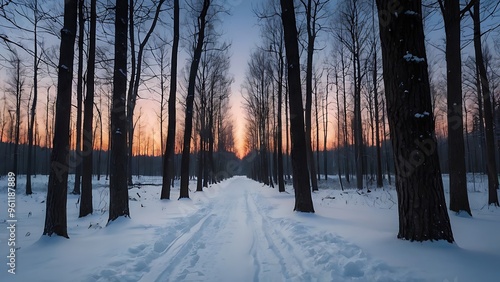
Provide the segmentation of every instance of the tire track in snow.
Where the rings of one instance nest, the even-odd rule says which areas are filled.
[[[152,242],[145,242],[129,248],[129,258],[116,261],[97,274],[90,277],[88,281],[256,281],[420,281],[409,273],[370,258],[357,246],[336,235],[298,221],[294,216],[282,218],[273,218],[270,214],[273,208],[262,192],[261,184],[245,178],[237,177],[221,184],[218,196],[207,201],[202,208],[195,213],[176,221],[173,226],[156,228],[157,237]],[[315,221],[316,215],[311,215],[311,221]]]
[[[204,232],[207,225],[208,225],[213,221],[214,213],[206,215],[194,225],[185,233],[182,233],[177,237],[159,254],[159,258],[152,262],[153,266],[151,268],[139,281],[167,281],[170,277],[172,272],[181,262],[192,249],[200,238],[200,234]],[[161,239],[156,243],[160,242],[165,239]]]
[[[203,230],[203,225],[206,225],[212,218],[212,214],[209,213],[211,209],[210,205],[200,209],[195,213],[176,222],[174,225],[156,229],[156,234],[162,234],[158,239],[152,242],[146,242],[128,248],[128,256],[124,260],[122,255],[120,259],[116,260],[103,267],[98,273],[92,274],[82,281],[88,282],[121,281],[135,282],[140,280],[147,281],[151,280],[144,280],[143,276],[159,275],[165,268],[161,261],[158,261],[159,258],[166,258],[164,255],[172,252],[177,254],[182,251],[183,242],[188,243],[190,238]]]
[[[380,261],[369,257],[362,249],[339,236],[300,222],[291,218],[273,218],[268,215],[272,208],[259,193],[253,193],[256,210],[264,220],[265,233],[269,241],[281,247],[276,248],[278,252],[282,254],[282,269],[285,273],[298,264],[300,270],[287,275],[286,281],[388,281],[424,281],[410,271],[392,267]],[[318,215],[312,214],[299,214],[313,219]]]
[[[247,215],[247,225],[251,226],[253,237],[251,249],[251,254],[254,260],[254,272],[253,281],[285,281],[287,277],[282,274],[284,274],[282,264],[283,257],[273,248],[273,244],[264,233],[265,231],[262,215],[257,211],[253,197],[249,196],[248,191],[245,191],[245,199]],[[275,271],[279,268],[282,271]]]
[[[257,206],[257,202],[261,202],[263,199],[255,199],[258,195],[257,193],[253,193],[250,201],[249,210],[249,214],[253,215],[257,215],[260,228],[257,228],[261,231],[259,235],[263,240],[258,240],[261,242],[266,242],[267,247],[278,260],[278,265],[280,269],[281,281],[311,281],[311,277],[307,272],[302,262],[302,258],[298,255],[293,245],[280,230],[276,228],[276,226],[270,223],[268,216],[264,214],[262,210]],[[267,279],[260,279],[257,281],[272,281]],[[280,248],[281,245],[287,248]],[[252,185],[256,185],[253,182]]]
[[[163,267],[164,271],[157,278],[148,279],[149,275],[140,281],[156,281],[160,282],[169,281],[204,281],[210,271],[210,266],[214,263],[217,253],[212,253],[214,239],[218,238],[220,230],[225,230],[228,223],[228,215],[230,214],[232,205],[225,205],[219,200],[210,204],[211,219],[203,225],[202,230],[193,236],[184,239],[188,242],[183,247],[183,252],[178,256],[172,258],[170,253],[165,253],[165,256],[169,256],[168,260],[172,261],[172,265],[163,263]]]

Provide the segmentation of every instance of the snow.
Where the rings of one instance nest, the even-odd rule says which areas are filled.
[[[331,176],[313,195],[316,214],[293,213],[294,199],[293,190],[289,185],[285,194],[243,177],[235,177],[207,188],[202,192],[191,192],[191,199],[173,200],[159,200],[161,177],[142,177],[134,181],[144,183],[129,190],[131,219],[121,217],[107,226],[109,195],[106,180],[94,181],[93,201],[94,214],[83,218],[78,218],[79,203],[77,195],[68,194],[68,231],[70,239],[41,236],[43,230],[47,176],[33,178],[34,194],[26,197],[20,190],[17,194],[16,275],[9,274],[5,262],[0,272],[0,281],[127,281],[497,281],[500,260],[500,209],[487,206],[487,183],[485,175],[475,175],[475,182],[469,182],[469,196],[473,217],[450,214],[456,243],[436,242],[415,243],[396,239],[398,223],[396,194],[393,187],[360,191],[351,188],[341,191],[336,177]],[[0,187],[0,252],[6,262],[8,232],[7,228],[7,190],[5,184]],[[171,198],[178,199],[179,187],[173,187]],[[21,187],[25,180],[21,175],[17,180]],[[445,188],[449,180],[445,177]]]
[[[416,12],[411,10],[408,10],[404,12],[404,14],[412,16],[416,16],[420,15]]]
[[[411,55],[413,54],[406,52],[408,53],[404,55],[403,58],[404,59],[408,62],[414,62],[418,63],[423,62],[426,60],[423,58],[421,58],[417,56]]]
[[[425,116],[429,116],[430,114],[429,112],[425,111],[422,113],[415,113],[414,117],[417,118],[424,118]]]

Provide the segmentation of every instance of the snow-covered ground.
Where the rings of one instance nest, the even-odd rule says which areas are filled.
[[[7,182],[5,178],[0,179],[0,253],[3,258],[0,270],[0,281],[451,281],[500,281],[500,209],[487,206],[486,180],[479,176],[474,183],[469,183],[472,218],[450,214],[456,243],[434,242],[416,243],[396,239],[398,225],[396,193],[393,188],[373,189],[371,193],[359,193],[354,189],[340,190],[336,178],[321,182],[320,191],[313,194],[316,214],[293,213],[294,200],[293,189],[287,186],[287,193],[282,193],[243,177],[236,177],[191,195],[191,200],[159,201],[161,177],[141,177],[139,181],[144,184],[129,190],[131,219],[122,218],[106,227],[109,197],[106,180],[95,182],[93,194],[94,215],[78,219],[78,196],[68,195],[68,230],[70,239],[41,236],[43,230],[47,178],[39,175],[34,181],[34,194],[26,197],[21,190],[17,192],[16,259],[16,275],[8,274]],[[180,190],[173,188],[172,199],[177,199]],[[18,180],[21,188],[25,180],[22,176]]]

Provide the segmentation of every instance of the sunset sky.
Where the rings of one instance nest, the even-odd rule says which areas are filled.
[[[231,95],[230,99],[232,120],[234,121],[235,131],[235,139],[237,153],[241,156],[244,150],[245,113],[242,107],[243,100],[241,91],[241,87],[243,83],[248,62],[251,53],[260,43],[260,28],[258,25],[258,20],[253,11],[261,4],[262,0],[243,1],[244,0],[232,0],[225,1],[230,14],[221,16],[221,23],[219,27],[223,34],[222,40],[224,40],[232,43],[230,50],[231,60],[230,74],[234,77],[234,81],[231,87]],[[155,122],[149,123],[151,127],[157,124],[157,116],[155,112],[145,110],[153,103],[144,102],[143,114],[144,118]],[[179,71],[186,66],[188,62],[185,51],[181,49],[180,52]],[[138,107],[142,104],[139,102]]]
[[[236,150],[241,155],[244,150],[245,112],[242,106],[242,86],[251,52],[261,44],[260,27],[254,12],[265,0],[230,0],[222,2],[230,14],[221,16],[221,22],[218,28],[223,35],[223,40],[233,43],[230,49],[231,59],[230,74],[235,78],[231,88],[231,116],[235,126]],[[157,94],[147,93],[142,93],[136,108],[135,117],[142,111],[140,124],[142,128],[141,138],[150,138],[155,140],[155,153],[159,154],[160,145],[158,116],[159,104]],[[427,52],[429,64],[437,63],[435,71],[444,74],[444,55],[440,49],[444,44],[441,14],[436,10],[430,21],[426,21],[428,31],[425,36],[430,43]],[[45,123],[45,110],[47,87],[55,84],[54,77],[51,81],[44,73],[44,78],[40,81],[39,88],[38,111],[37,115],[38,119],[39,133],[43,136],[46,132]],[[326,50],[315,53],[315,61],[318,65],[322,63],[325,54],[331,45],[331,40],[325,31],[319,35],[323,41],[319,45]],[[186,54],[185,45],[181,43],[178,69],[179,73],[179,84],[182,80],[182,74],[188,62]],[[464,61],[469,56],[472,45],[466,42],[470,42],[470,27],[465,27],[464,32]],[[21,35],[16,39],[17,31],[9,30],[9,39],[16,40],[27,46],[33,43],[29,40],[29,35]],[[8,67],[0,68],[0,89],[4,92],[4,84],[9,74]],[[56,46],[58,51],[59,40],[52,36],[43,35],[46,46]],[[24,51],[18,51],[28,66],[32,63]],[[52,104],[55,100],[56,87],[52,86],[50,90],[50,98]],[[23,106],[23,126],[26,126],[27,107]],[[8,53],[2,44],[0,47],[0,55],[8,57]],[[183,115],[183,110],[179,104],[178,118],[180,123]],[[27,77],[27,85],[31,88],[32,78]],[[328,132],[329,137],[334,136],[333,127]],[[468,26],[468,16],[463,20],[464,26]],[[31,90],[26,88],[25,101]],[[74,124],[75,115],[73,110],[72,117],[72,124]],[[334,120],[332,108],[330,121]],[[55,70],[51,69],[52,76],[55,76]],[[333,7],[339,2],[332,1]],[[171,17],[165,13],[164,18]],[[182,97],[179,93],[178,97],[179,101]],[[48,0],[48,3],[57,3]],[[74,105],[77,99],[73,98]],[[5,31],[0,30],[0,35]],[[186,16],[182,12],[180,16]],[[75,66],[75,78],[76,76],[76,64]],[[72,92],[76,92],[75,86]],[[99,94],[101,89],[95,92]],[[24,140],[24,134],[20,140]],[[491,37],[487,37],[490,42]],[[490,46],[495,46],[491,42]],[[40,144],[44,146],[44,141]]]
[[[234,76],[234,82],[232,86],[232,95],[231,99],[232,105],[232,112],[235,122],[236,131],[235,133],[237,150],[240,154],[243,151],[244,121],[243,109],[241,107],[243,101],[241,93],[241,86],[243,82],[248,61],[251,51],[255,49],[260,40],[260,31],[257,23],[258,19],[254,16],[253,9],[261,0],[246,1],[238,0],[225,1],[231,6],[231,15],[224,18],[223,24],[226,31],[226,38],[232,41],[232,45],[231,52],[233,55],[231,59],[231,72]]]
[[[231,64],[230,73],[234,76],[234,81],[231,87],[231,113],[235,127],[236,142],[237,150],[241,153],[244,130],[244,117],[241,106],[242,100],[241,91],[241,85],[243,82],[248,59],[252,49],[256,48],[259,41],[259,28],[253,10],[262,0],[242,1],[244,0],[229,0],[224,2],[230,14],[226,14],[222,15],[219,28],[222,32],[223,40],[233,43],[230,50],[231,58]],[[158,112],[159,106],[152,94],[142,93],[143,100],[139,99],[135,113],[136,118],[141,110],[141,121],[143,123],[143,135],[146,134],[152,137],[154,136],[156,149],[160,147],[158,123]],[[38,114],[37,115],[40,128],[40,134],[44,134],[45,130],[45,124],[44,113],[40,112],[45,108],[46,100],[46,87],[54,82],[50,80],[42,77],[42,81],[39,84]],[[188,62],[185,50],[181,41],[181,44],[178,71],[181,72]],[[59,41],[57,38],[50,36],[44,36],[45,45],[55,45],[58,50]],[[8,73],[7,68],[0,68],[2,90],[4,90],[4,83]],[[55,100],[56,92],[55,86],[50,88],[50,96],[51,102]],[[0,48],[1,55],[8,57],[9,53],[2,44]],[[29,58],[24,51],[18,51],[22,58],[28,64]],[[26,46],[31,46],[30,40],[22,40],[18,41]],[[32,78],[27,78],[27,85],[32,85]],[[26,100],[28,95],[29,90],[27,88],[25,95]],[[74,97],[72,103],[76,105],[76,100]],[[24,119],[27,116],[23,109]],[[76,60],[74,68],[76,74]],[[76,92],[76,85],[72,91]],[[165,13],[164,17],[170,17]],[[180,16],[186,16],[182,12]],[[16,37],[9,36],[12,39]],[[184,114],[178,112],[179,115]]]

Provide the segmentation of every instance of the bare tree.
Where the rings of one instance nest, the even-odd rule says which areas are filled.
[[[31,160],[27,163],[26,192],[27,196],[32,193],[31,177],[34,169],[33,164],[35,160],[33,157],[34,130],[34,126],[36,122],[36,110],[38,99],[38,77],[41,61],[41,53],[39,49],[42,43],[38,36],[41,23],[49,15],[44,10],[38,0],[24,1],[8,2],[1,10],[0,16],[6,21],[1,25],[8,34],[1,34],[0,37],[5,44],[13,44],[27,53],[33,58],[33,88],[31,98],[28,104],[31,104],[28,117],[28,160]],[[33,46],[32,48],[25,46],[19,38],[28,33],[32,38]],[[9,2],[12,4],[10,7],[6,7]]]
[[[36,110],[38,99],[38,72],[39,66],[41,61],[40,60],[38,48],[38,26],[40,21],[42,17],[39,13],[39,7],[38,0],[34,0],[31,6],[33,13],[33,39],[34,43],[33,50],[33,66],[34,70],[33,75],[33,97],[31,105],[29,126],[28,133],[28,161],[27,165],[26,188],[26,195],[32,194],[31,180],[31,176],[33,172],[33,165],[32,160],[35,162],[36,158],[32,159],[32,155],[33,151],[33,139],[36,116]]]
[[[82,180],[81,197],[79,218],[87,215],[92,214],[93,210],[92,199],[92,181],[93,159],[93,139],[94,141],[93,127],[94,111],[93,113],[94,103],[95,77],[96,43],[96,0],[91,0],[90,17],[90,27],[89,34],[90,38],[89,43],[89,47],[87,67],[87,89],[84,108],[85,108],[83,127],[83,147]]]
[[[468,199],[466,175],[465,156],[465,150],[463,130],[462,95],[462,77],[461,63],[462,65],[460,42],[461,23],[460,22],[464,11],[460,10],[460,1],[452,0],[437,0],[440,6],[444,21],[446,36],[446,53],[447,75],[447,107],[448,129],[448,156],[450,179],[450,210],[457,212],[464,211],[472,216]],[[467,10],[471,7],[469,3]]]
[[[270,58],[269,53],[261,49],[252,52],[248,66],[248,70],[244,87],[248,95],[244,97],[245,101],[245,107],[247,111],[247,120],[253,130],[250,134],[249,138],[251,149],[255,149],[258,157],[255,161],[254,178],[260,182],[270,186],[270,169],[268,159],[268,143],[269,135],[268,133],[270,114],[271,97],[269,89],[272,82],[271,70],[269,62]]]
[[[174,162],[175,146],[176,124],[176,102],[177,80],[177,62],[179,38],[179,0],[174,0],[174,5],[173,9],[174,17],[172,55],[171,59],[170,90],[168,104],[168,126],[167,137],[164,156],[163,159],[163,177],[161,194],[160,199],[170,199],[170,184],[174,176]]]
[[[374,6],[372,12],[372,22],[373,34],[372,51],[373,55],[372,64],[372,73],[373,95],[374,109],[373,107],[375,127],[375,134],[376,160],[377,163],[376,168],[376,183],[377,187],[383,187],[382,165],[381,156],[380,133],[379,103],[379,95],[378,82],[379,78],[378,71],[378,53],[377,38],[376,34],[375,13],[376,8]],[[375,0],[374,3],[375,6]]]
[[[84,57],[85,17],[84,12],[85,0],[78,0],[78,39],[77,43],[78,49],[77,81],[77,89],[76,93],[77,97],[76,124],[76,144],[75,153],[76,157],[75,178],[74,186],[72,194],[80,195],[81,183],[82,161],[81,163],[82,147],[81,141],[82,133],[82,110],[84,82],[83,73]]]
[[[136,24],[134,14],[135,8],[133,0],[131,0],[129,7],[130,43],[131,49],[130,51],[132,60],[131,73],[131,77],[129,85],[127,100],[127,108],[128,138],[128,152],[129,156],[132,156],[132,152],[134,135],[134,129],[133,124],[134,116],[134,112],[139,91],[139,87],[141,82],[141,77],[143,69],[142,65],[143,61],[145,48],[156,27],[165,0],[159,0],[158,3],[154,3],[155,9],[151,24],[144,38],[139,43],[137,55],[135,49],[135,28]],[[129,158],[128,171],[127,175],[128,179],[128,184],[132,186],[132,158]],[[139,4],[142,6],[142,2]]]
[[[292,1],[280,0],[282,14],[281,15],[284,33],[284,40],[287,60],[289,96],[291,133],[293,181],[295,192],[295,206],[294,210],[302,212],[314,212],[313,204],[309,182],[309,174],[308,170],[301,169],[304,163],[307,163],[306,138],[304,130],[304,126],[301,88],[298,40],[294,6]]]
[[[64,25],[61,31],[61,40],[58,70],[58,76],[56,117],[52,150],[48,188],[47,192],[45,224],[43,235],[51,236],[54,234],[64,237],[69,238],[67,231],[67,215],[66,211],[67,197],[67,184],[69,168],[68,166],[69,144],[69,138],[70,134],[69,129],[71,105],[73,70],[74,47],[77,30],[76,24],[77,12],[77,0],[67,0],[64,5]]]
[[[189,79],[188,90],[186,100],[185,126],[181,166],[181,177],[180,194],[179,198],[189,198],[189,192],[188,188],[189,182],[189,170],[190,152],[193,118],[193,105],[194,101],[196,77],[201,56],[205,34],[205,30],[207,23],[207,15],[211,0],[204,0],[197,22],[197,38],[194,44],[195,45],[189,73]]]
[[[257,13],[257,17],[262,20],[261,33],[261,37],[263,37],[263,41],[264,50],[272,54],[268,59],[271,60],[270,67],[271,75],[273,78],[273,91],[276,98],[273,102],[273,128],[275,128],[274,149],[274,153],[273,157],[274,167],[273,174],[278,186],[280,192],[285,192],[284,178],[283,133],[283,100],[285,100],[285,110],[287,114],[286,98],[283,91],[286,86],[284,82],[285,76],[284,49],[283,28],[280,16],[280,12],[279,1],[273,0],[269,0]],[[288,147],[288,134],[286,134],[287,144]],[[288,131],[288,126],[285,126],[287,133]]]
[[[486,143],[486,151],[488,174],[488,192],[489,190],[488,204],[491,205],[499,206],[498,195],[496,190],[498,189],[498,181],[496,161],[495,158],[493,118],[493,109],[491,101],[491,94],[490,85],[485,64],[484,61],[482,49],[481,35],[480,4],[480,0],[475,0],[473,11],[470,13],[474,24],[474,39],[475,59],[476,65],[480,80],[481,90],[480,92],[478,86],[478,94],[482,92],[482,96],[484,104],[484,119]]]
[[[363,78],[367,75],[362,69],[362,63],[363,57],[366,52],[366,42],[368,38],[368,31],[367,24],[369,21],[364,6],[365,2],[358,0],[350,0],[341,7],[341,14],[342,16],[341,27],[337,37],[347,49],[352,63],[352,77],[354,104],[353,127],[355,156],[356,176],[357,189],[363,189],[363,176],[364,172],[363,159],[364,142],[363,141],[362,113],[361,95]]]
[[[8,64],[12,71],[10,77],[6,82],[7,92],[11,94],[14,99],[14,109],[9,111],[14,113],[15,117],[13,120],[11,117],[11,121],[15,121],[11,127],[11,131],[13,136],[10,140],[14,143],[14,147],[12,159],[12,171],[14,175],[18,175],[19,151],[21,123],[21,108],[23,101],[23,94],[26,82],[26,69],[16,49],[14,49],[8,45],[11,55],[8,60]]]
[[[313,58],[315,50],[315,42],[319,32],[322,28],[321,21],[325,16],[323,9],[329,1],[327,0],[306,0],[301,0],[303,6],[306,12],[305,14],[307,37],[307,53],[306,76],[306,91],[305,118],[305,122],[307,154],[307,162],[311,179],[312,190],[314,191],[318,190],[316,175],[316,171],[317,169],[314,163],[314,159],[312,147],[312,105],[313,83]]]
[[[399,229],[398,238],[412,241],[445,240],[450,243],[454,241],[449,219],[446,208],[434,127],[426,53],[424,43],[424,35],[422,21],[422,5],[420,0],[408,0],[400,1],[400,6],[395,6],[387,1],[377,0],[382,55],[389,124],[396,168],[396,189],[398,196],[399,218]]]
[[[125,103],[127,82],[127,42],[128,16],[127,12],[128,4],[128,0],[116,0],[115,25],[115,46],[114,57],[113,90],[111,117],[111,140],[110,173],[110,197],[109,216],[108,223],[122,216],[126,217],[130,216],[128,201],[127,172],[127,134],[128,128]]]

